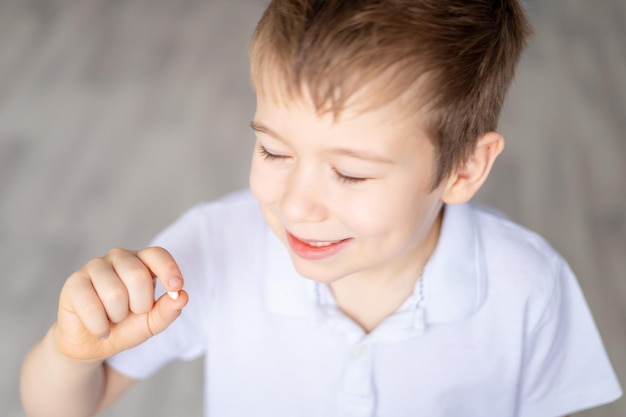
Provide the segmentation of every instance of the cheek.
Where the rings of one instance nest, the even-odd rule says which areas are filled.
[[[383,236],[392,233],[393,229],[397,228],[398,216],[403,209],[397,202],[391,201],[387,193],[376,192],[369,189],[367,193],[352,194],[350,198],[339,198],[334,200],[341,205],[334,204],[334,211],[342,217],[342,222],[360,236],[374,238]]]
[[[383,193],[374,198],[358,201],[353,199],[348,210],[343,211],[351,214],[345,217],[345,222],[362,236],[377,237],[381,238],[386,237],[401,240],[413,239],[417,235],[422,235],[428,230],[433,221],[433,214],[437,212],[437,205],[436,200],[426,195],[415,196],[407,192]]]
[[[270,203],[276,200],[280,193],[281,188],[279,178],[275,175],[273,175],[272,170],[265,161],[260,161],[257,156],[252,160],[249,179],[250,188],[253,194],[260,203]]]

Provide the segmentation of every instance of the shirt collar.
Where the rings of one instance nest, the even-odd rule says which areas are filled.
[[[457,321],[468,317],[476,311],[484,301],[486,292],[486,282],[482,249],[471,205],[445,205],[442,226],[439,241],[422,274],[424,301],[421,305],[423,325]],[[275,313],[321,320],[326,302],[320,299],[320,291],[316,283],[299,275],[295,269],[285,246],[268,227],[265,242],[265,263],[263,267],[265,286],[265,295],[268,308]],[[415,288],[414,299],[418,298],[419,282]]]
[[[484,263],[484,256],[473,208],[469,203],[461,205],[445,205],[442,226],[439,241],[421,276],[424,281],[425,313],[427,324],[449,322],[465,319],[477,311],[484,301],[486,294],[486,279]]]

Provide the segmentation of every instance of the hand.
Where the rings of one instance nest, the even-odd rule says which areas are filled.
[[[105,257],[93,259],[67,279],[61,292],[58,313],[58,320],[53,330],[57,349],[63,354],[71,358],[83,360],[102,360],[119,352],[138,345],[167,328],[180,314],[188,299],[187,293],[182,291],[183,283],[182,275],[174,259],[165,249],[154,247],[138,251],[129,251],[121,249],[112,249]],[[166,291],[180,292],[176,301],[166,294],[154,301],[154,280],[157,276]]]

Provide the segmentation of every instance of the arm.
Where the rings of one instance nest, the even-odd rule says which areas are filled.
[[[133,384],[133,380],[122,375],[107,367],[103,360],[85,361],[70,358],[60,353],[54,343],[54,325],[46,335],[33,349],[26,358],[22,371],[22,383],[21,387],[23,403],[25,411],[28,416],[87,416],[95,414],[113,402]]]
[[[114,371],[105,364],[105,359],[123,350],[136,346],[168,327],[178,316],[188,300],[187,294],[182,290],[182,276],[174,260],[164,249],[150,248],[137,252],[113,250],[105,257],[92,260],[68,279],[63,287],[59,303],[58,320],[27,356],[22,369],[21,390],[24,409],[29,417],[81,417],[92,416],[113,402],[133,385],[133,380]],[[165,295],[154,302],[153,278],[158,276],[167,291],[180,291],[177,301]]]

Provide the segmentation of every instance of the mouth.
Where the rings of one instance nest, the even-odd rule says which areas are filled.
[[[351,238],[336,240],[317,240],[301,239],[286,231],[287,240],[292,251],[299,257],[310,260],[319,260],[330,257],[338,252],[346,246],[351,240]]]

